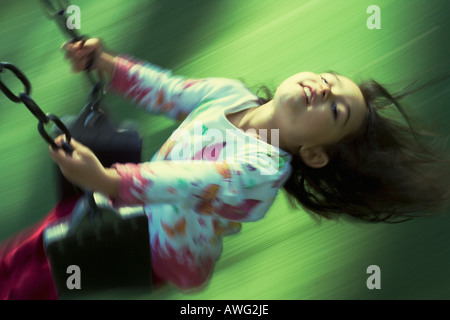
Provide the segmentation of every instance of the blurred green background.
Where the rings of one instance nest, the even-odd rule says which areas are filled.
[[[274,88],[288,76],[301,71],[321,72],[333,70],[357,80],[373,78],[395,91],[414,81],[418,83],[450,71],[449,20],[450,4],[449,0],[297,0],[293,1],[241,0],[155,0],[151,1],[123,0],[71,1],[81,8],[81,34],[102,38],[108,50],[129,54],[173,70],[189,77],[226,77],[242,79],[254,89],[263,84]],[[110,292],[91,298],[163,299],[450,299],[450,293],[450,217],[445,214],[394,225],[380,224],[372,225],[337,222],[318,223],[305,213],[291,209],[282,193],[263,221],[245,224],[241,234],[224,239],[224,252],[208,287],[199,292],[183,294],[169,286],[150,293]],[[45,17],[38,1],[22,1],[2,0],[0,12],[0,60],[13,63],[27,75],[32,84],[32,97],[45,111],[59,116],[78,113],[86,102],[90,84],[84,75],[72,73],[59,48],[66,39],[53,22]],[[48,157],[48,148],[36,130],[37,121],[23,105],[13,103],[0,93],[0,241],[43,218],[58,200],[54,166]],[[137,125],[144,139],[144,158],[149,159],[177,125],[173,121],[157,116],[148,116],[120,97],[107,95],[105,99],[108,110],[115,121],[129,120]],[[409,97],[404,102],[405,108],[442,134],[448,135],[449,105],[450,94],[448,81]],[[381,270],[381,290],[368,290],[366,268],[377,264]],[[367,7],[376,4],[381,10],[381,29],[369,30],[365,23],[371,14],[366,13]],[[16,92],[22,92],[21,84],[6,71],[0,77]]]

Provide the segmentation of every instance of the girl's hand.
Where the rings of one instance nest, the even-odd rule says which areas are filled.
[[[71,155],[62,149],[63,148],[53,149],[50,145],[49,150],[51,159],[58,165],[62,173],[68,181],[82,188],[88,189],[92,191],[97,191],[108,195],[113,198],[117,197],[120,177],[119,176],[115,169],[105,169],[93,152],[88,148],[72,138],[70,144],[74,151]],[[56,145],[61,146],[66,136],[62,135],[55,139]]]
[[[80,72],[84,70],[89,67],[89,70],[93,70],[98,67],[100,58],[103,52],[103,49],[100,40],[96,38],[92,38],[84,41],[79,41],[72,43],[70,40],[64,43],[61,48],[66,51],[65,57],[71,61],[73,70],[75,72]]]
[[[88,68],[89,71],[96,69],[109,80],[113,77],[115,65],[115,55],[105,52],[100,40],[96,38],[92,38],[85,41],[80,41],[73,43],[69,41],[62,44],[62,49],[66,51],[65,57],[70,60],[72,64],[72,68],[74,72],[80,72]]]

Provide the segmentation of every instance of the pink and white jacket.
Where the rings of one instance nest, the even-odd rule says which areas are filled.
[[[256,221],[264,217],[291,171],[290,163],[291,157],[287,152],[261,140],[263,132],[259,133],[259,139],[250,133],[238,129],[226,119],[226,114],[257,106],[256,96],[239,81],[221,78],[189,79],[173,75],[168,71],[151,64],[120,56],[117,60],[114,74],[109,89],[135,101],[137,106],[153,114],[164,114],[171,118],[181,120],[181,124],[150,161],[139,164],[117,164],[113,166],[121,177],[118,198],[113,200],[116,205],[127,206],[143,205],[148,215],[153,269],[157,276],[183,289],[193,289],[207,284],[222,250],[222,236],[239,232],[242,222]]]

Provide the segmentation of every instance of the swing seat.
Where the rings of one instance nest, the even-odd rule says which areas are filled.
[[[115,209],[111,206],[108,199],[101,195],[95,193],[95,208],[88,200],[86,195],[80,199],[70,217],[64,221],[59,221],[44,230],[44,248],[50,264],[53,279],[59,298],[76,298],[109,290],[122,289],[132,289],[150,291],[152,287],[152,273],[148,224],[148,219],[142,207],[127,207]]]
[[[148,224],[148,219],[142,207],[130,207],[114,209],[107,198],[96,194],[95,202],[90,193],[85,193],[70,216],[69,220],[60,221],[44,230],[44,246],[50,265],[54,282],[59,298],[75,298],[112,289],[131,288],[149,291],[152,287],[152,273]],[[105,113],[99,106],[99,99],[92,99],[83,109],[78,116],[66,117],[62,120],[70,132],[72,137],[92,150],[104,167],[109,167],[115,163],[141,163],[142,139],[134,128],[116,128]],[[60,197],[64,199],[85,191],[70,183],[62,174],[56,165]],[[53,133],[55,137],[62,133],[55,129]]]

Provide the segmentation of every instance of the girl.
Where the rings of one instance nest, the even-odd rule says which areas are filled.
[[[185,290],[200,288],[207,284],[222,249],[222,237],[239,231],[242,222],[259,220],[264,216],[282,186],[293,200],[309,212],[328,218],[347,216],[369,221],[394,221],[440,207],[448,198],[448,162],[441,160],[419,140],[420,136],[409,127],[381,116],[378,111],[382,101],[388,101],[402,111],[395,98],[377,83],[372,81],[358,85],[348,78],[337,74],[304,72],[296,74],[281,83],[272,99],[261,99],[238,81],[216,78],[192,80],[179,77],[148,63],[106,53],[98,39],[89,39],[83,44],[79,42],[63,45],[76,72],[84,70],[88,64],[110,79],[109,89],[130,98],[147,111],[165,115],[183,121],[150,162],[139,164],[117,164],[105,169],[90,150],[72,139],[73,154],[69,155],[61,149],[50,149],[50,155],[67,179],[78,186],[108,195],[115,205],[144,205],[149,218],[149,224],[153,273],[159,278]],[[58,145],[62,144],[64,136],[55,139]]]

